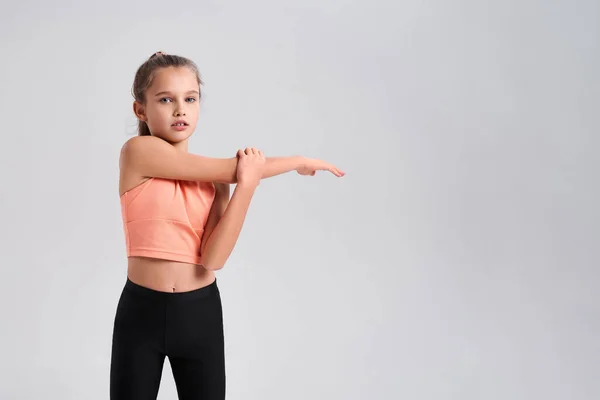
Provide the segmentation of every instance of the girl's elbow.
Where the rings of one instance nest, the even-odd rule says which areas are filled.
[[[214,260],[202,260],[201,264],[206,270],[215,271],[221,270],[224,266],[224,263],[221,263]]]

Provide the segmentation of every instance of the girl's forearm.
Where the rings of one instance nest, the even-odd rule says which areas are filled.
[[[285,157],[266,157],[264,168],[263,167],[262,179],[268,178],[292,171],[296,170],[301,166],[303,158],[302,156],[287,156]],[[220,182],[227,183],[237,183],[236,173],[237,167],[237,158],[223,159],[223,166],[227,171],[224,175],[229,178]]]
[[[262,178],[268,178],[298,169],[301,165],[302,161],[302,156],[290,156],[288,157],[267,157],[266,160],[262,175]]]
[[[238,239],[252,198],[255,191],[256,187],[252,186],[237,185],[226,209],[219,221],[207,240],[205,249],[202,254],[202,264],[206,269],[213,270],[218,270],[222,268],[232,252],[235,245]]]

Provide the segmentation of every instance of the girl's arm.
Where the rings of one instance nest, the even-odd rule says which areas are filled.
[[[202,264],[206,269],[215,271],[222,268],[232,252],[241,231],[243,223],[246,217],[256,186],[248,185],[238,184],[224,212],[216,224],[207,235],[201,246]],[[223,206],[217,206],[218,210]]]
[[[230,200],[213,230],[207,236],[205,242],[201,244],[201,262],[205,269],[216,271],[223,268],[237,241],[252,198],[261,178],[266,161],[262,151],[252,148],[238,151],[239,165],[236,172],[238,183]],[[225,200],[226,189],[221,191],[217,210],[221,210]]]
[[[137,136],[130,139],[122,146],[120,157],[120,168],[130,168],[143,177],[156,177],[160,178],[195,181],[229,183],[237,183],[236,171],[239,157],[223,158],[208,157],[180,151],[162,139],[152,136]],[[295,170],[300,171],[306,168],[328,170],[338,177],[344,174],[333,166],[318,160],[313,160],[300,156],[292,156],[290,157],[269,157],[265,159],[265,163],[263,167],[262,178],[267,178]]]
[[[230,185],[223,183],[214,183],[215,189],[215,196],[205,225],[201,243],[201,254],[204,255],[207,242],[214,229],[222,217],[229,203],[230,197]]]

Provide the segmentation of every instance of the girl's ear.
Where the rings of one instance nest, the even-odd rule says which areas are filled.
[[[136,101],[134,101],[133,105],[133,109],[134,113],[139,120],[147,122],[147,118],[145,113],[145,109],[143,105]]]

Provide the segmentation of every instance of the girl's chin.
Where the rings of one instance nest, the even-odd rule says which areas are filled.
[[[180,131],[174,131],[163,133],[159,133],[154,135],[172,144],[184,141],[190,137],[192,133],[191,130],[184,130]]]

